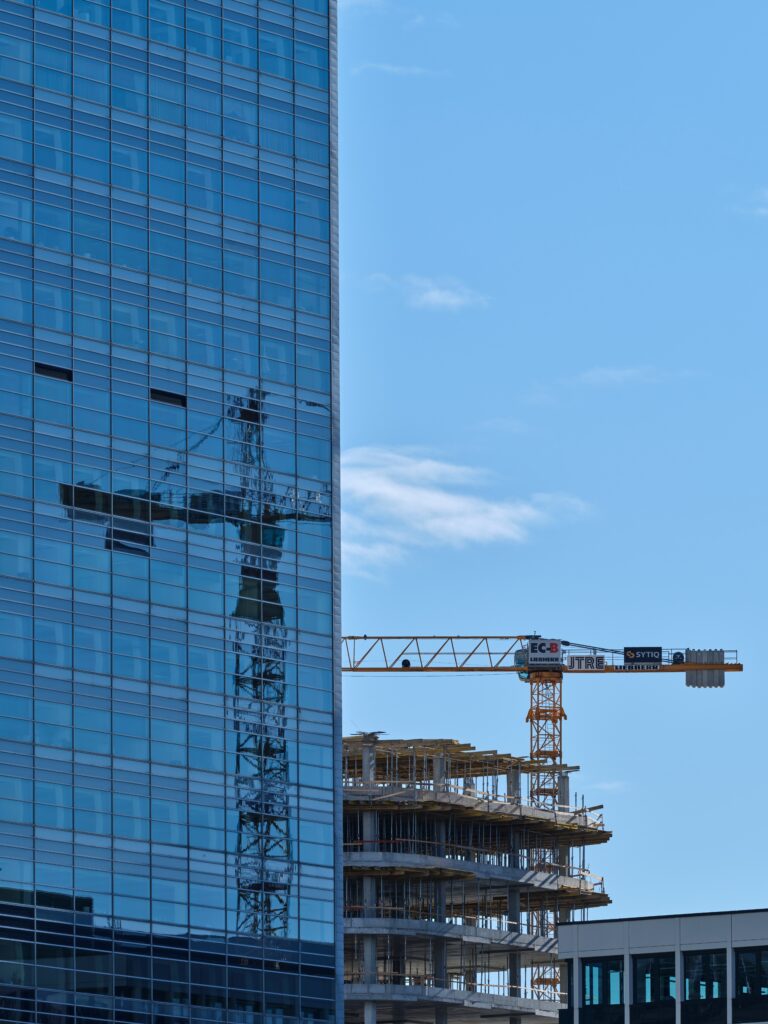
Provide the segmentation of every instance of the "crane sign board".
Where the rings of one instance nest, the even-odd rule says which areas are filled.
[[[628,666],[642,666],[645,668],[652,668],[660,666],[662,662],[662,648],[658,646],[647,646],[643,647],[624,647],[624,664]]]
[[[528,640],[528,668],[559,667],[562,663],[562,646],[559,640],[537,638]]]
[[[572,671],[582,671],[586,672],[593,671],[597,671],[601,672],[605,670],[605,655],[585,654],[575,655],[569,654],[567,660],[567,668]]]

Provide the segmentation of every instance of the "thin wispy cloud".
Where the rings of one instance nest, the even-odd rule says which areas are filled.
[[[575,380],[579,383],[599,387],[611,387],[630,386],[636,384],[659,384],[695,379],[705,375],[701,369],[687,367],[675,368],[647,366],[611,367],[600,366],[591,368],[576,375]]]
[[[410,293],[410,304],[417,308],[444,311],[453,311],[472,306],[483,306],[487,304],[487,297],[456,280],[438,280],[422,277],[410,276],[405,280]]]
[[[520,419],[514,417],[502,416],[493,416],[481,420],[474,425],[475,429],[494,433],[515,434],[523,434],[529,432],[529,427],[527,423]]]
[[[376,287],[394,289],[400,292],[407,304],[416,309],[439,312],[453,312],[472,307],[482,307],[488,305],[488,298],[455,278],[435,278],[417,275],[408,275],[397,277],[381,273],[370,275],[369,281]]]
[[[339,0],[339,12],[374,10],[383,11],[404,18],[403,27],[407,30],[429,29],[435,27],[456,28],[459,24],[458,18],[450,12],[433,9],[426,13],[422,10],[412,13],[412,5],[393,2],[393,0]]]
[[[414,65],[402,65],[383,62],[367,62],[357,66],[353,69],[352,73],[356,75],[366,72],[373,72],[400,77],[411,77],[428,76],[435,73],[426,68]]]
[[[369,9],[382,8],[384,4],[383,0],[339,0],[339,11],[344,12],[354,9]]]
[[[576,379],[580,383],[592,385],[596,387],[614,386],[638,382],[650,382],[658,378],[658,373],[652,367],[594,367],[577,375]]]
[[[648,366],[596,366],[548,382],[531,390],[526,397],[527,402],[534,405],[554,405],[570,394],[583,394],[586,389],[605,389],[614,391],[635,386],[656,385],[660,386],[672,382],[681,382],[702,376],[702,371],[688,368],[671,369]]]
[[[430,11],[429,14],[419,13],[408,18],[405,23],[404,27],[408,30],[428,29],[437,26],[442,27],[455,28],[459,26],[459,21],[454,15],[446,11]]]
[[[489,476],[481,470],[410,450],[394,450],[377,447],[359,447],[347,451],[342,457],[342,528],[344,564],[346,571],[359,575],[368,575],[384,566],[402,561],[409,551],[425,547],[463,548],[471,544],[522,543],[528,540],[531,530],[554,521],[557,517],[583,513],[587,506],[577,498],[558,494],[535,494],[525,499],[488,497],[482,493]]]
[[[768,218],[768,188],[762,188],[755,193],[752,203],[748,206],[748,212],[753,216],[759,218]],[[742,207],[739,212],[745,212]]]
[[[627,784],[622,780],[607,780],[596,782],[582,783],[589,792],[606,792],[610,793],[623,791],[627,789]]]

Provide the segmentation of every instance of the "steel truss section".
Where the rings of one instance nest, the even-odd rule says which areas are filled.
[[[566,718],[562,701],[562,673],[553,671],[531,671],[529,675],[530,695],[530,706],[526,718],[530,728],[530,757],[532,768],[529,776],[530,798],[533,805],[556,811],[558,803],[558,782],[562,767],[562,722]]]
[[[479,672],[500,671],[520,672],[522,666],[514,660],[516,653],[521,651],[523,636],[492,637],[488,636],[381,636],[377,637],[349,636],[343,638],[342,664],[345,671],[372,672],[402,670]]]

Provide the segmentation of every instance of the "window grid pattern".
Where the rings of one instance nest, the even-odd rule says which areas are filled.
[[[727,954],[726,949],[720,950],[686,951],[683,954],[683,971],[684,975],[683,1000],[687,1002],[724,999],[726,995],[726,970]]]
[[[586,1008],[616,1006],[620,1006],[624,1000],[624,964],[623,957],[599,958],[582,960],[582,1006]]]
[[[675,1000],[677,990],[675,952],[639,955],[633,957],[634,974],[633,1004],[653,1004]]]
[[[739,997],[743,997],[768,1000],[768,946],[736,949],[736,965],[735,994]]]
[[[334,1012],[332,465],[331,175],[328,0],[38,1],[0,0],[0,587],[0,1019],[27,1021],[328,1021]]]

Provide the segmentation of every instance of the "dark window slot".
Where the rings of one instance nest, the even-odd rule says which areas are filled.
[[[676,1014],[676,1005],[675,1000],[666,1000],[661,1002],[634,1004],[630,1006],[630,1024],[675,1024]]]
[[[681,1024],[726,1024],[727,1017],[726,998],[715,998],[713,999],[699,999],[683,1001],[681,1005]]]
[[[639,1007],[646,1006],[657,1007],[670,1002],[674,1009],[677,987],[675,953],[662,953],[637,955],[633,957],[633,1003]],[[636,1024],[640,1024],[646,1018],[638,1011]]]
[[[34,365],[35,373],[52,378],[65,381],[72,382],[73,378],[73,374],[71,370],[66,368],[37,362]]]
[[[150,390],[150,396],[151,400],[173,405],[179,407],[186,408],[187,403],[186,396],[154,388]]]
[[[684,951],[683,956],[684,980],[682,996],[685,1002],[717,1002],[725,997],[726,987],[726,950],[704,950],[702,951]]]
[[[583,1009],[623,1006],[624,998],[624,962],[622,957],[602,957],[582,961],[582,1005]],[[594,1024],[606,1024],[611,1015],[609,1012],[604,1018],[602,1014],[587,1015]]]

